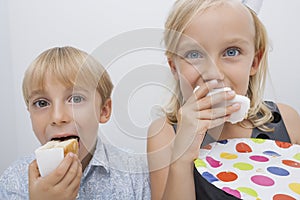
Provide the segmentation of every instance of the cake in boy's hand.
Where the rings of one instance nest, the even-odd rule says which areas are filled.
[[[35,150],[35,154],[39,170],[40,173],[42,177],[46,176],[50,173],[56,168],[57,168],[60,163],[69,152],[71,152],[75,154],[78,154],[78,150],[79,148],[77,139],[73,138],[63,141],[50,141]]]

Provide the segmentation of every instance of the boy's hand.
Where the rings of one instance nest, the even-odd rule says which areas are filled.
[[[76,154],[69,153],[55,170],[47,176],[41,178],[38,168],[36,160],[33,161],[29,166],[29,194],[30,200],[42,199],[45,200],[68,200],[75,199],[77,195],[80,186],[80,182],[82,174],[82,167],[79,159]]]

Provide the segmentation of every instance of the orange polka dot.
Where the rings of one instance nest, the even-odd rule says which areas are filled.
[[[292,160],[282,160],[282,163],[288,166],[296,168],[300,168],[300,163],[298,162],[296,162]]]
[[[290,148],[288,147],[292,146],[292,144],[287,142],[277,141],[275,141],[276,145],[281,148]]]
[[[296,200],[296,199],[288,195],[282,194],[277,194],[273,196],[273,200]]]
[[[247,144],[243,142],[241,142],[237,144],[236,147],[236,151],[242,153],[247,153],[252,152],[252,151],[251,147]]]
[[[236,174],[232,172],[221,172],[216,175],[219,179],[220,180],[226,182],[230,182],[236,180],[238,178],[237,174]]]

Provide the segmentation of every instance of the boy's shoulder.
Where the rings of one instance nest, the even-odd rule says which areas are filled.
[[[11,177],[16,175],[20,178],[24,173],[25,171],[25,175],[27,178],[28,167],[29,165],[35,158],[33,154],[29,154],[31,155],[28,155],[21,157],[13,162],[7,169],[6,168],[2,174],[1,173],[0,179],[2,182],[2,178],[5,176],[11,176]]]
[[[15,161],[1,174],[0,179],[0,195],[7,195],[11,194],[15,195],[19,197],[22,197],[28,193],[28,167],[30,163],[34,160],[34,155],[33,154],[26,156],[22,157]]]
[[[147,159],[146,152],[137,152],[130,149],[126,149],[121,147],[119,147],[113,144],[107,143],[103,143],[104,147],[107,153],[107,156],[106,154],[108,161],[110,169],[111,168],[118,169],[116,170],[132,173],[130,172],[138,173],[142,173],[147,172],[148,169],[147,164]]]

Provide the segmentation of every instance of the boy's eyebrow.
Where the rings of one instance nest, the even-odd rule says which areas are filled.
[[[29,94],[28,99],[30,99],[34,96],[44,94],[44,91],[39,89],[37,90],[32,90],[34,91],[30,92],[30,96]]]
[[[83,91],[88,92],[89,90],[82,87],[76,86],[71,86],[73,87],[66,88],[65,92],[66,90],[66,92],[79,91]],[[28,97],[28,99],[32,98],[34,96],[40,95],[44,95],[45,93],[46,92],[42,89],[36,89],[38,90],[33,90]],[[96,88],[95,89],[96,91]]]

